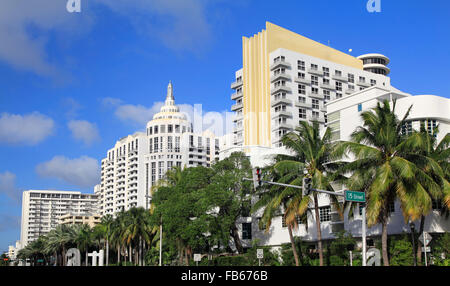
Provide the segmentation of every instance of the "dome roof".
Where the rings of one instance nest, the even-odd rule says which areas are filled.
[[[167,90],[167,94],[166,98],[165,103],[161,108],[159,113],[158,113],[153,116],[153,120],[158,119],[177,119],[186,120],[186,115],[180,112],[178,106],[175,105],[175,102],[173,94],[173,87],[171,82],[170,81]]]

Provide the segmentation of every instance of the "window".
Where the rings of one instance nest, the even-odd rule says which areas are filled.
[[[305,79],[305,73],[298,72],[298,78]]]
[[[359,103],[357,109],[358,107],[358,112],[361,112],[362,110],[362,105],[363,104]]]
[[[326,101],[329,101],[331,99],[330,92],[329,90],[323,90],[324,97]]]
[[[342,76],[342,72],[338,70],[335,70],[335,75],[341,77]]]
[[[173,125],[168,125],[168,133],[172,133],[173,131]]]
[[[306,103],[306,97],[299,96],[298,98],[299,102],[304,103]]]
[[[376,80],[371,79],[370,82],[371,82],[371,86],[377,85],[376,84]]]
[[[252,239],[252,234],[251,225],[253,224],[249,223],[242,223],[242,239]]]
[[[151,171],[152,177],[151,175],[152,184],[154,184],[156,180],[156,162],[152,162],[151,165]]]
[[[300,108],[299,111],[299,118],[304,119],[306,119],[306,109]]]
[[[365,83],[365,77],[360,76],[359,78],[359,82],[364,83]]]
[[[165,162],[161,161],[159,162],[158,163],[159,170],[159,174],[158,176],[160,180],[163,177],[164,173],[164,163]]]
[[[336,81],[336,90],[338,91],[342,91],[342,82],[340,82]]]
[[[303,61],[298,61],[298,69],[304,71],[305,71],[305,62]]]
[[[311,85],[316,85],[317,87],[318,83],[318,76],[316,76],[312,75],[311,78]]]
[[[327,207],[320,207],[319,210],[319,216],[320,222],[332,221],[331,220],[331,216],[330,211],[331,213],[331,207],[329,206],[325,206]]]
[[[285,228],[287,227],[286,220],[285,216],[283,214],[282,217],[282,227]]]
[[[354,83],[354,75],[352,74],[348,74],[348,82],[350,83]]]
[[[173,141],[172,143],[173,138],[172,136],[168,136],[168,152],[172,152],[173,150]]]
[[[159,138],[157,137],[155,137],[154,140],[154,152],[158,152],[159,146],[159,141],[158,143]]]
[[[313,119],[315,119],[319,118],[320,114],[319,116],[319,112],[315,111],[312,111],[312,115]]]
[[[152,135],[152,130],[153,130],[151,126],[149,129],[149,135]]]
[[[152,153],[153,145],[153,141],[151,137],[149,140],[149,152]]]
[[[325,85],[329,85],[330,84],[330,80],[325,78],[323,78],[323,84]]]
[[[306,93],[306,89],[305,85],[298,85],[298,90],[299,94],[303,94],[304,96]]]
[[[158,126],[154,126],[154,134],[158,134]]]
[[[312,99],[312,108],[315,109],[319,109],[319,100],[317,99]]]
[[[403,135],[408,135],[412,133],[412,122],[410,121],[405,122],[402,126],[401,131],[402,136]]]
[[[313,70],[317,71],[318,69],[318,65],[316,64],[311,64],[311,70]]]
[[[312,87],[311,90],[312,94],[318,94],[319,90],[318,88]]]
[[[165,133],[165,125],[161,125],[160,128],[160,133]]]
[[[329,68],[325,67],[323,67],[323,74],[325,77],[329,77]]]
[[[177,136],[175,138],[175,152],[180,152],[180,138],[181,137]]]

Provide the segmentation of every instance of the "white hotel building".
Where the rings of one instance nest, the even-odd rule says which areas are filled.
[[[221,147],[221,159],[236,151],[243,151],[248,155],[254,167],[262,167],[270,163],[274,154],[288,153],[280,141],[284,134],[294,130],[299,121],[318,121],[322,130],[328,126],[333,129],[333,140],[349,140],[349,135],[357,126],[362,125],[359,113],[370,108],[383,99],[398,99],[396,111],[399,116],[403,116],[409,106],[414,104],[406,130],[417,128],[421,121],[430,129],[437,124],[441,125],[438,140],[450,131],[450,99],[430,95],[414,96],[402,92],[391,86],[388,67],[389,59],[381,54],[370,54],[354,57],[267,22],[266,29],[250,38],[243,37],[243,68],[235,72],[235,81],[230,85],[234,92],[230,98],[236,102],[231,108],[235,113],[233,137],[228,145]],[[356,237],[361,236],[361,221],[359,216],[351,220],[346,216],[342,222],[331,207],[327,195],[319,194],[320,218],[322,222],[322,235],[324,239],[334,238],[333,233],[344,228]],[[259,213],[250,217],[242,218],[241,229],[246,229],[244,237],[248,237],[248,229],[253,234],[249,237],[260,239],[262,244],[274,246],[289,242],[288,231],[281,215],[274,220],[269,233],[263,233],[258,227]],[[442,232],[450,230],[450,222],[442,218],[435,209],[426,220],[425,231]],[[410,229],[405,224],[398,205],[394,205],[395,210],[388,227],[389,234],[397,234]],[[301,223],[295,235],[314,242],[317,238],[314,216],[308,215],[308,229]],[[381,227],[375,226],[368,230],[368,235],[381,235]],[[252,239],[244,239],[244,243],[249,247]]]
[[[22,205],[21,228],[20,247],[23,248],[30,242],[36,240],[39,236],[47,234],[59,224],[61,217],[68,214],[77,215],[84,215],[88,216],[98,214],[98,203],[97,196],[93,194],[82,194],[81,192],[71,191],[43,190],[29,190],[23,192]]]
[[[201,134],[194,133],[192,124],[174,103],[173,86],[169,82],[165,103],[160,112],[154,115],[152,120],[147,123],[146,132],[138,132],[120,139],[107,153],[106,157],[101,161],[101,183],[96,188],[96,192],[99,196],[100,204],[100,215],[113,214],[130,209],[132,207],[141,207],[148,208],[151,197],[151,188],[158,180],[163,178],[166,172],[173,167],[187,167],[202,166],[209,167],[219,156],[219,140],[211,131],[205,131]]]

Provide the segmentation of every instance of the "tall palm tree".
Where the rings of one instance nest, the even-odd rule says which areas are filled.
[[[104,239],[106,246],[106,266],[110,265],[109,264],[109,244],[111,239],[112,233],[112,228],[114,225],[114,219],[112,215],[108,214],[101,218],[101,220],[100,224],[96,226],[99,232],[99,234]]]
[[[122,234],[122,239],[129,247],[131,256],[131,249],[135,248],[135,264],[139,264],[142,257],[142,244],[144,241],[148,244],[150,243],[153,237],[152,227],[149,223],[149,213],[143,208],[132,208],[127,211],[127,215],[125,217],[125,224],[126,226]]]
[[[449,182],[450,178],[450,149],[448,148],[450,144],[450,133],[447,133],[442,140],[438,144],[436,136],[439,132],[439,127],[436,127],[431,135],[422,125],[419,132],[413,132],[407,139],[407,144],[414,152],[410,159],[416,163],[419,167],[433,178],[440,185],[440,191],[437,193],[432,190],[426,190],[431,199],[437,202],[441,201],[444,204],[440,212],[449,215],[450,203],[450,186]],[[424,211],[420,218],[419,234],[424,231],[425,218],[432,206],[429,205]],[[421,261],[422,253],[420,244],[417,249],[417,255],[418,261]],[[430,158],[426,160],[422,160],[423,156]]]
[[[58,262],[58,254],[60,254],[60,261],[58,265],[65,266],[65,259],[66,247],[71,240],[72,239],[70,226],[65,225],[58,225],[56,228],[48,233],[48,243],[46,247],[46,251],[55,253],[55,258]]]
[[[77,246],[77,247],[80,251],[85,252],[85,266],[88,266],[88,253],[89,247],[92,243],[92,231],[88,224],[82,224],[80,225],[73,225],[72,227],[74,231],[74,236],[73,241]]]
[[[330,160],[334,146],[331,142],[331,131],[328,127],[321,138],[318,122],[314,122],[310,124],[301,120],[295,131],[287,134],[282,138],[282,142],[287,149],[293,152],[293,156],[287,156],[286,159],[275,164],[275,169],[296,170],[297,174],[293,179],[299,184],[303,174],[312,178],[313,188],[331,191],[335,191],[331,185],[331,179],[327,174],[333,170],[334,165]],[[319,259],[320,266],[323,266],[323,257],[322,236],[317,193],[313,192],[311,195],[303,197],[296,195],[296,200],[292,202],[291,208],[294,208],[296,215],[303,216],[306,212],[311,201],[314,205],[314,209],[317,232]],[[329,196],[332,203],[342,217],[342,212],[339,204],[335,196]]]
[[[353,156],[354,160],[346,165],[340,172],[352,172],[346,185],[353,190],[366,192],[367,206],[367,223],[370,227],[380,222],[382,229],[382,250],[383,262],[385,266],[389,266],[389,260],[387,248],[387,225],[391,213],[390,206],[399,198],[405,220],[416,220],[424,211],[424,206],[431,205],[431,198],[426,194],[426,190],[437,193],[439,189],[438,184],[412,161],[407,159],[415,154],[407,144],[406,137],[402,135],[401,130],[411,108],[407,112],[401,121],[395,114],[395,101],[392,110],[387,100],[382,103],[378,103],[376,107],[360,114],[364,125],[359,127],[351,134],[351,141],[339,143],[334,154],[336,158],[348,154]],[[423,156],[422,160],[430,163],[427,156]]]
[[[264,189],[260,192],[260,199],[252,206],[252,212],[256,212],[263,208],[263,211],[261,219],[259,223],[259,227],[264,227],[266,232],[269,231],[274,217],[278,216],[280,211],[284,212],[283,215],[287,225],[292,249],[296,266],[300,265],[298,252],[295,245],[295,241],[292,230],[298,228],[297,219],[297,207],[292,207],[297,201],[301,201],[302,193],[297,189],[286,187],[281,187],[273,184],[268,190]],[[287,170],[275,169],[274,165],[269,165],[264,171],[266,179],[282,183],[287,183],[301,185],[302,182],[303,172],[299,172],[300,168],[290,169]],[[283,156],[276,156],[275,162],[282,160]]]

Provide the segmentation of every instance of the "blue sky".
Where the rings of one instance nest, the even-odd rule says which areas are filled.
[[[345,52],[351,49],[354,56],[370,52],[383,53],[391,59],[391,84],[401,90],[413,94],[432,94],[449,97],[450,91],[448,67],[450,63],[449,45],[450,5],[449,1],[395,1],[381,0],[381,13],[368,13],[365,0],[266,1],[256,0],[231,1],[215,0],[81,0],[82,8],[81,13],[67,13],[65,0],[1,0],[0,5],[0,252],[20,238],[21,192],[28,189],[49,189],[76,190],[92,193],[94,184],[99,180],[99,162],[119,138],[144,128],[145,122],[159,107],[164,98],[169,80],[173,83],[176,102],[187,109],[194,104],[202,104],[203,112],[227,112],[232,104],[230,84],[234,79],[234,72],[242,66],[241,36],[250,36],[264,29],[266,20],[315,40]]]

